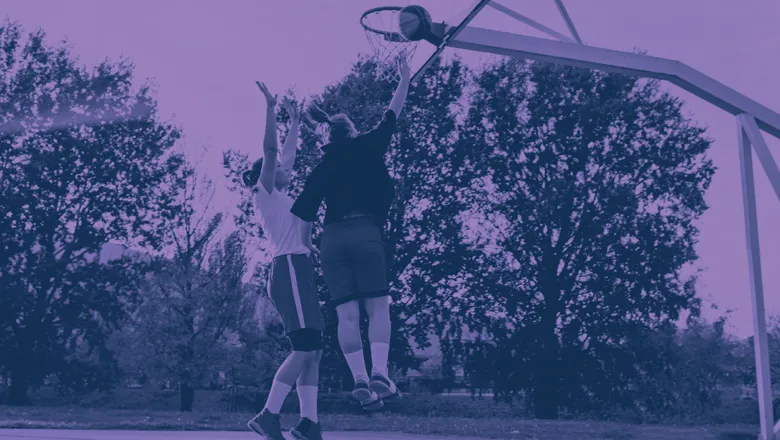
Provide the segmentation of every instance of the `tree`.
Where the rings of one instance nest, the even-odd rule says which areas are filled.
[[[246,272],[245,240],[240,232],[232,232],[221,243],[217,240],[223,217],[221,213],[211,214],[210,203],[214,195],[214,185],[207,177],[200,180],[194,174],[187,179],[187,184],[161,226],[164,230],[163,243],[172,246],[172,258],[158,256],[153,261],[153,272],[142,293],[142,304],[134,315],[132,324],[124,329],[123,341],[128,341],[128,356],[134,353],[144,353],[143,365],[131,366],[133,372],[139,367],[151,370],[158,377],[170,377],[179,383],[181,411],[192,411],[195,387],[205,382],[210,374],[216,374],[220,368],[227,372],[227,357],[230,347],[238,344],[237,327],[251,305],[247,303],[243,279]]]
[[[251,286],[245,298],[245,305],[239,318],[236,332],[238,339],[238,345],[232,349],[232,356],[228,373],[231,383],[238,385],[259,387],[263,389],[270,389],[276,370],[289,353],[290,348],[289,341],[284,337],[283,326],[280,318],[272,309],[272,304],[270,300],[265,294],[267,287],[266,283],[269,267],[264,264],[257,264],[251,282]]]
[[[470,288],[480,294],[461,297],[462,308],[472,314],[471,325],[489,331],[496,346],[502,348],[494,374],[510,377],[512,373],[526,378],[506,382],[512,392],[524,388],[531,393],[530,404],[539,418],[556,418],[561,404],[607,397],[593,394],[597,383],[613,383],[633,374],[635,360],[628,354],[627,339],[676,321],[683,310],[698,314],[699,302],[695,295],[695,277],[685,278],[679,270],[697,259],[694,249],[698,232],[693,222],[707,209],[703,197],[714,171],[711,161],[704,155],[712,142],[682,114],[682,102],[659,89],[658,82],[549,64],[503,60],[476,75],[469,111],[455,150],[470,175],[466,196],[473,202],[462,217],[463,239],[480,252],[472,264],[484,270],[476,272]]]
[[[0,363],[11,379],[8,403],[26,404],[28,387],[39,384],[50,373],[68,374],[75,368],[72,362],[75,347],[88,352],[103,352],[107,335],[125,316],[131,290],[122,285],[127,281],[118,264],[101,264],[95,259],[106,242],[154,241],[157,207],[166,205],[176,192],[183,173],[184,158],[171,150],[180,134],[176,128],[159,120],[150,84],[136,85],[130,61],[100,63],[90,71],[80,65],[68,46],[49,46],[42,31],[34,32],[24,39],[19,25],[6,21],[0,27],[0,200],[2,239],[0,250],[0,310],[3,354]]]
[[[735,355],[738,359],[739,369],[735,374],[739,374],[744,385],[756,386],[756,372],[755,355],[754,336],[750,335],[735,351]],[[780,384],[780,316],[771,316],[767,325],[767,335],[769,352],[770,368],[770,374],[773,386]]]

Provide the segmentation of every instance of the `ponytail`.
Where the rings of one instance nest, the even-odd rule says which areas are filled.
[[[243,182],[246,187],[251,189],[255,187],[259,179],[262,168],[263,161],[262,157],[253,163],[250,169],[243,172],[241,176]]]
[[[309,106],[308,113],[311,119],[319,124],[330,124],[330,116],[322,109],[318,106],[313,103]]]
[[[353,123],[346,114],[341,113],[333,116],[328,115],[325,111],[313,103],[309,107],[308,112],[310,119],[320,125],[324,125],[326,128],[325,132],[329,141],[333,142],[348,138],[357,136],[358,133]]]

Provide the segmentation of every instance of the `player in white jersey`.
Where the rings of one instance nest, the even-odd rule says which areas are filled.
[[[311,225],[289,212],[294,202],[287,192],[290,184],[290,176],[296,155],[300,112],[294,103],[285,98],[284,104],[291,117],[291,126],[280,155],[278,147],[276,127],[276,111],[277,97],[271,94],[263,83],[257,82],[258,87],[265,97],[267,109],[263,146],[263,158],[258,160],[241,176],[245,185],[253,189],[255,208],[259,221],[268,240],[273,260],[268,281],[268,293],[283,322],[284,327],[293,349],[277,371],[263,411],[248,423],[249,428],[270,440],[283,440],[279,413],[285,399],[295,384],[300,403],[301,421],[290,433],[298,440],[322,440],[317,412],[318,376],[319,364],[322,354],[322,332],[324,324],[317,293],[312,257],[319,253],[311,242]]]

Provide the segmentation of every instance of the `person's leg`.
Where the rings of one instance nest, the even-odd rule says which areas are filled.
[[[296,387],[300,405],[301,417],[306,418],[318,424],[317,397],[318,397],[319,367],[322,354],[321,349],[314,352],[315,354],[305,365],[297,380]]]
[[[369,389],[369,378],[365,363],[359,325],[360,321],[360,306],[357,294],[355,279],[357,275],[352,251],[355,240],[354,222],[345,222],[327,226],[323,232],[322,247],[321,253],[323,274],[331,296],[331,303],[335,305],[338,319],[337,332],[340,346],[353,376],[355,383],[353,390],[353,396],[360,401],[364,409],[369,410],[379,409],[383,405],[378,395]]]
[[[369,339],[371,346],[372,368],[371,379],[369,385],[371,390],[375,392],[383,399],[399,398],[402,396],[395,384],[389,377],[388,370],[388,357],[390,344],[391,326],[389,311],[390,296],[366,298],[364,302],[369,319]]]
[[[336,307],[338,319],[338,337],[341,348],[353,376],[355,384],[353,390],[353,396],[360,401],[364,409],[371,410],[382,408],[382,404],[378,394],[369,389],[369,380],[364,357],[359,325],[360,321],[360,312],[359,301],[353,300]]]
[[[278,414],[287,396],[301,373],[314,356],[312,352],[292,351],[279,368],[276,373],[264,408],[274,414]]]
[[[363,354],[363,349],[360,332],[360,312],[359,303],[356,299],[343,304],[338,305],[336,309],[338,320],[338,324],[337,333],[340,346],[355,381],[364,380],[367,382],[369,378],[367,371]]]
[[[368,316],[369,323],[368,336],[371,347],[372,369],[372,374],[377,373],[388,378],[388,360],[391,332],[391,325],[389,309],[390,299],[388,295],[380,297],[366,298],[364,302],[365,309]]]
[[[290,431],[293,437],[300,440],[321,440],[322,436],[318,418],[317,405],[319,374],[319,365],[322,354],[322,341],[321,332],[313,329],[305,329],[299,332],[298,344],[299,350],[306,350],[311,354],[296,381],[296,389],[299,399],[301,418],[297,426]]]
[[[248,427],[257,433],[273,440],[283,440],[279,413],[286,398],[296,381],[304,366],[313,355],[296,349],[296,343],[293,335],[304,326],[299,308],[295,299],[297,285],[293,281],[292,269],[286,256],[274,258],[269,276],[268,287],[268,294],[282,320],[283,325],[293,346],[293,351],[284,361],[275,374],[264,409],[248,423]]]
[[[368,376],[362,352],[362,345],[359,326],[360,316],[359,301],[351,299],[356,292],[349,255],[349,230],[341,224],[327,226],[323,233],[321,257],[323,274],[330,293],[331,301],[335,305],[338,319],[337,333],[340,346],[355,380],[362,379],[368,382]]]
[[[265,437],[270,440],[284,440],[281,428],[280,416],[279,414],[282,406],[293,385],[304,367],[313,356],[311,352],[303,352],[293,350],[278,369],[275,375],[264,409],[246,424],[253,431]]]
[[[302,318],[306,323],[306,328],[297,331],[290,335],[298,350],[312,352],[313,356],[306,363],[296,381],[296,389],[299,400],[301,415],[300,423],[290,432],[296,439],[313,440],[322,438],[318,423],[317,406],[319,367],[323,346],[321,333],[324,328],[324,321],[318,296],[315,274],[311,259],[305,255],[291,255],[290,260],[295,273],[295,277]]]
[[[382,240],[380,231],[373,223],[362,225],[355,235],[357,239],[353,247],[353,259],[355,263],[356,285],[366,309],[369,322],[369,337],[372,361],[373,367],[369,387],[383,399],[401,396],[395,385],[388,377],[388,360],[391,326],[389,310],[390,301],[387,274],[387,263],[385,246]]]

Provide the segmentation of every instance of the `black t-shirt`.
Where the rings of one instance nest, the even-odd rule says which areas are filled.
[[[303,189],[290,211],[303,220],[310,222],[314,221],[321,203],[325,200],[326,208],[325,225],[340,220],[345,216],[357,212],[372,216],[380,226],[385,223],[394,195],[394,186],[383,157],[387,151],[396,126],[396,114],[388,109],[376,128],[369,132],[353,138],[341,140],[322,147],[325,154],[322,160],[315,168],[306,181]]]

